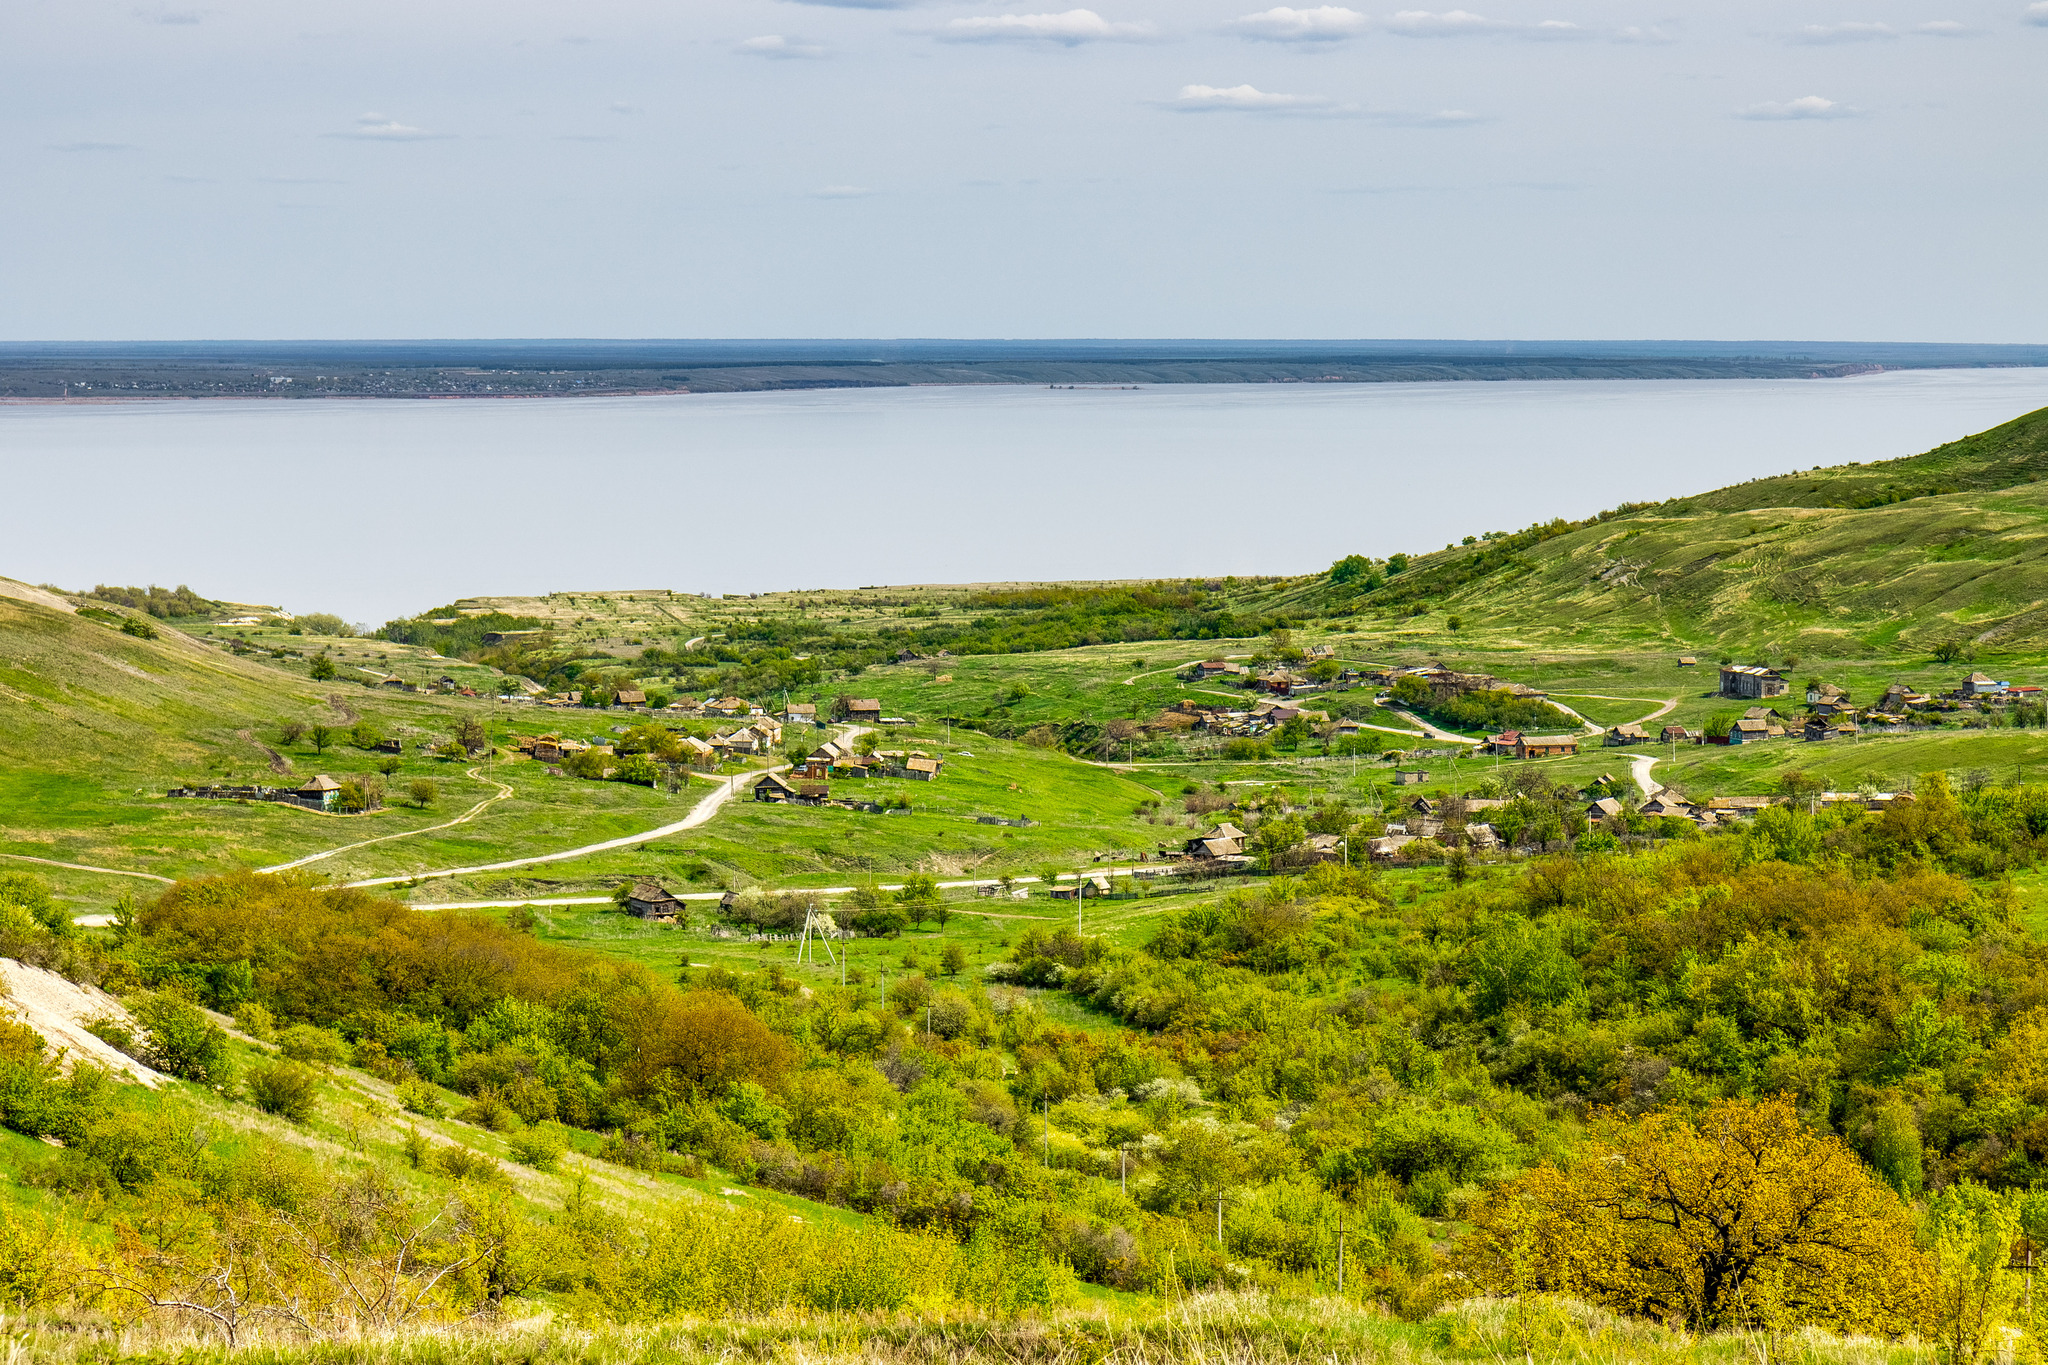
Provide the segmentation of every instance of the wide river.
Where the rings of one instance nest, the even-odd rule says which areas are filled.
[[[1910,371],[1823,381],[1645,381],[1147,387],[1135,390],[972,387],[506,401],[244,401],[0,406],[0,469],[5,473],[0,575],[78,588],[98,582],[188,584],[204,595],[378,622],[471,595],[655,587],[721,592],[899,583],[1281,573],[1320,569],[1344,554],[1431,550],[1462,537],[1817,465],[1905,456],[2048,405],[2048,368]]]

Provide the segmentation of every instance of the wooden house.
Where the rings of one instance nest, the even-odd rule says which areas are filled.
[[[324,810],[331,810],[340,793],[341,784],[329,775],[319,774],[309,780],[295,791],[300,804]]]
[[[1652,817],[1666,817],[1691,818],[1695,812],[1693,804],[1667,789],[1657,792],[1645,800],[1640,809],[1641,814]]]
[[[1604,743],[1608,746],[1623,746],[1649,742],[1649,735],[1640,723],[1627,723],[1611,727],[1604,736]]]
[[[1577,737],[1568,735],[1538,736],[1523,735],[1517,739],[1513,752],[1516,759],[1530,759],[1574,755],[1578,753],[1579,742]]]
[[[627,912],[641,918],[661,923],[675,923],[684,909],[683,903],[656,882],[639,881],[632,886],[624,903]]]
[[[647,699],[645,690],[635,689],[622,689],[616,694],[615,703],[620,706],[635,707],[642,707],[646,705]]]
[[[848,719],[854,723],[867,724],[879,724],[882,717],[881,703],[876,699],[849,699],[847,703]]]
[[[1239,856],[1243,854],[1244,832],[1226,821],[1204,835],[1187,841],[1183,851],[1187,856],[1199,858],[1219,858]]]
[[[786,802],[794,799],[800,794],[798,787],[781,776],[773,773],[763,776],[755,785],[753,789],[754,799],[758,802]]]
[[[817,707],[811,703],[790,703],[785,708],[783,716],[785,724],[808,724],[815,725],[817,721]]]
[[[1684,725],[1670,724],[1663,727],[1660,736],[1660,742],[1669,743],[1694,743],[1698,736]]]
[[[942,765],[940,760],[921,757],[910,757],[904,763],[904,776],[912,780],[927,781],[935,780],[940,772]]]
[[[1765,699],[1786,694],[1790,687],[1779,671],[1764,666],[1752,665],[1723,665],[1720,669],[1719,695],[1734,698]]]
[[[1625,807],[1619,799],[1612,797],[1604,797],[1591,802],[1588,806],[1585,813],[1589,821],[1603,821],[1612,820],[1625,814]]]

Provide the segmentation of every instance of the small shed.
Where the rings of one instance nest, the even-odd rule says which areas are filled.
[[[918,757],[913,757],[906,760],[904,767],[905,776],[912,780],[928,781],[935,780],[940,772],[942,765],[940,760]]]
[[[761,802],[783,802],[798,798],[800,793],[798,788],[778,775],[772,773],[762,777],[754,786],[753,791],[755,800]]]
[[[616,704],[622,706],[645,706],[647,701],[646,693],[639,689],[622,689],[616,695]]]
[[[881,703],[876,699],[849,699],[847,703],[848,719],[856,723],[880,724],[882,716]]]

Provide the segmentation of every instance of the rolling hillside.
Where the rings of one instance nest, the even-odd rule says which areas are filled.
[[[2048,408],[1918,456],[1762,479],[1652,506],[1626,508],[1574,525],[1558,524],[1419,558],[1407,572],[1349,596],[1325,575],[1278,590],[1275,606],[1302,610],[1404,613],[1422,607],[1459,616],[1465,629],[1562,647],[1579,640],[1784,649],[1822,656],[1931,645],[1947,638],[2003,649],[2026,649],[2048,641]]]

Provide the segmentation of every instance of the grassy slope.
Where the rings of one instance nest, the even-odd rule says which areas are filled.
[[[90,620],[0,596],[0,852],[176,876],[281,861],[341,844],[445,823],[495,789],[466,774],[471,765],[426,758],[410,746],[399,771],[387,780],[394,793],[419,776],[437,780],[444,796],[430,811],[395,806],[366,817],[328,816],[280,805],[166,801],[161,793],[183,781],[205,779],[296,785],[316,773],[368,774],[381,757],[339,742],[322,754],[303,744],[285,755],[292,771],[276,774],[258,743],[279,747],[275,724],[281,717],[340,726],[356,712],[411,740],[440,735],[458,714],[480,714],[505,731],[493,702],[389,692],[310,680],[199,644],[167,628],[156,641],[137,639]],[[676,817],[676,806],[643,788],[612,784],[551,782],[528,764],[507,769],[518,795],[470,826],[377,847],[376,871],[447,865],[479,853],[495,856],[626,834]],[[97,908],[143,883],[39,866],[58,889],[85,908]]]
[[[1441,581],[1426,603],[1486,630],[1556,647],[1663,643],[1700,649],[1777,650],[1844,656],[1962,636],[2000,648],[2048,645],[2048,482],[2048,409],[1916,457],[1754,480],[1582,528],[1535,546],[1482,578],[1454,588],[1460,562],[1480,550],[1460,548],[1422,557],[1389,592]],[[1276,588],[1272,605],[1310,608],[1324,591],[1319,577]],[[1884,506],[1853,507],[1897,495],[1909,499]]]

